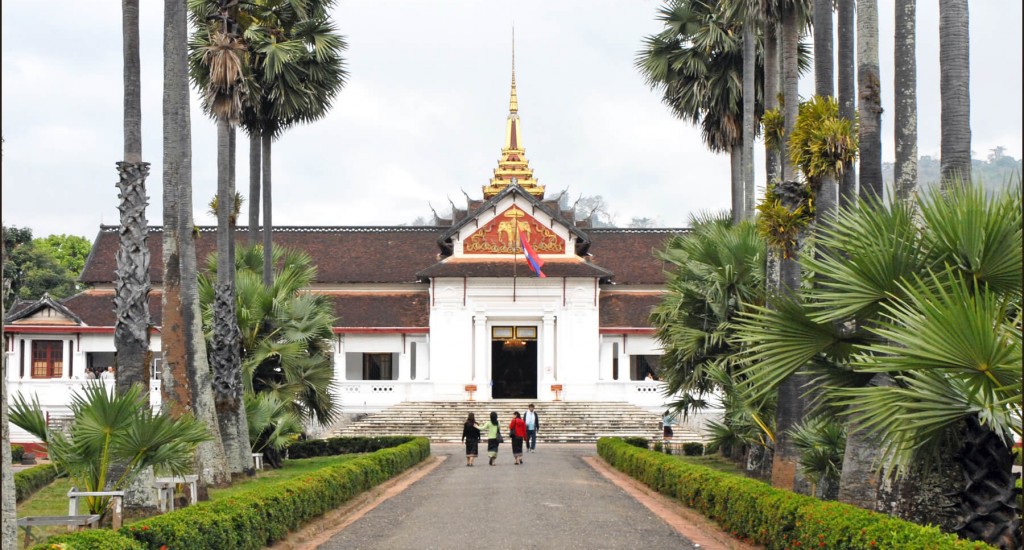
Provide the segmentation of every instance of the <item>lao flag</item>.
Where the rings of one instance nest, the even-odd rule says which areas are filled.
[[[539,278],[546,278],[546,275],[540,270],[544,263],[537,255],[528,241],[521,232],[519,236],[528,263],[530,266],[531,270],[535,272]]]

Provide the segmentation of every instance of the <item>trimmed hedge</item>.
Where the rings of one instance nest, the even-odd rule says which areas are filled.
[[[660,493],[678,500],[719,524],[725,531],[746,542],[763,545],[768,549],[799,548],[918,548],[934,550],[953,549],[990,549],[988,545],[980,542],[960,540],[955,535],[945,534],[935,527],[925,527],[842,503],[821,500],[771,487],[759,481],[716,471],[706,467],[688,464],[660,453],[639,449],[616,438],[600,438],[597,445],[599,455],[617,469],[644,483]]]
[[[12,464],[17,464],[21,462],[23,457],[25,453],[24,449],[21,445],[13,444],[10,446],[11,450]]]
[[[16,494],[16,502],[21,502],[26,499],[40,489],[49,485],[58,477],[58,473],[55,467],[50,464],[42,464],[23,470],[14,473],[14,478]]]
[[[622,439],[626,443],[633,446],[644,449],[649,449],[649,444],[648,439],[643,437],[626,437]]]
[[[337,437],[333,438],[298,441],[293,443],[286,448],[289,459],[306,458],[325,456],[334,456],[342,454],[363,453],[375,452],[381,449],[396,447],[412,440],[413,436],[381,436],[377,437]]]
[[[116,532],[106,529],[93,529],[69,534],[50,537],[45,544],[36,546],[35,549],[56,550],[145,550],[145,546],[141,542],[123,536]]]
[[[346,501],[419,463],[430,455],[429,439],[405,437],[403,444],[318,470],[308,475],[251,491],[236,497],[204,502],[173,512],[135,522],[120,529],[115,535],[123,540],[141,543],[138,547],[94,547],[114,550],[131,548],[181,550],[261,549],[282,538],[305,523],[338,507]],[[85,541],[77,539],[78,533],[60,537],[70,550],[95,548]],[[49,549],[47,545],[36,546],[36,550]]]

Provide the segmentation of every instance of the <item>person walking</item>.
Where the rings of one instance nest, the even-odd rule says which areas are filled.
[[[499,445],[501,438],[500,428],[496,411],[490,411],[490,421],[482,427],[486,430],[488,443],[487,447],[489,459],[489,465],[494,466],[495,464]]]
[[[526,436],[526,426],[519,412],[515,410],[514,416],[509,426],[509,433],[511,438],[512,452],[515,460],[514,465],[519,465],[523,463],[522,457],[523,453],[523,442]]]
[[[536,442],[536,436],[540,426],[538,415],[533,404],[530,404],[523,418],[526,430],[526,443],[528,452],[535,452]]]
[[[463,428],[462,440],[465,444],[466,448],[467,466],[472,467],[474,459],[478,456],[478,448],[481,432],[477,425],[474,413],[470,412]]]

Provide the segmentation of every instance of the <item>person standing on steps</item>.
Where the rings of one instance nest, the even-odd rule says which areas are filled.
[[[497,413],[491,410],[489,422],[483,426],[483,430],[486,430],[487,436],[487,447],[489,459],[489,465],[495,465],[499,445],[501,436]]]
[[[540,424],[538,415],[533,404],[530,404],[523,418],[526,430],[526,441],[528,452],[535,452],[536,442],[536,435],[539,430]]]
[[[523,441],[526,436],[526,426],[518,411],[514,411],[514,417],[509,426],[509,432],[511,439],[512,450],[515,461],[514,464],[519,465],[523,463],[522,457],[523,453]]]
[[[478,446],[481,434],[481,430],[477,427],[478,423],[476,422],[474,413],[470,412],[467,419],[464,424],[462,439],[466,446],[467,466],[473,466],[473,462],[478,454]]]

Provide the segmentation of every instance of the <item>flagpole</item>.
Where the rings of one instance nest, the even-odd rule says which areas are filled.
[[[514,217],[513,222],[515,229],[515,238],[512,244],[514,253],[513,272],[513,302],[516,302],[516,293],[517,271],[517,254],[520,241],[519,234],[519,224],[518,217]],[[513,208],[515,208],[515,200],[513,203]]]

